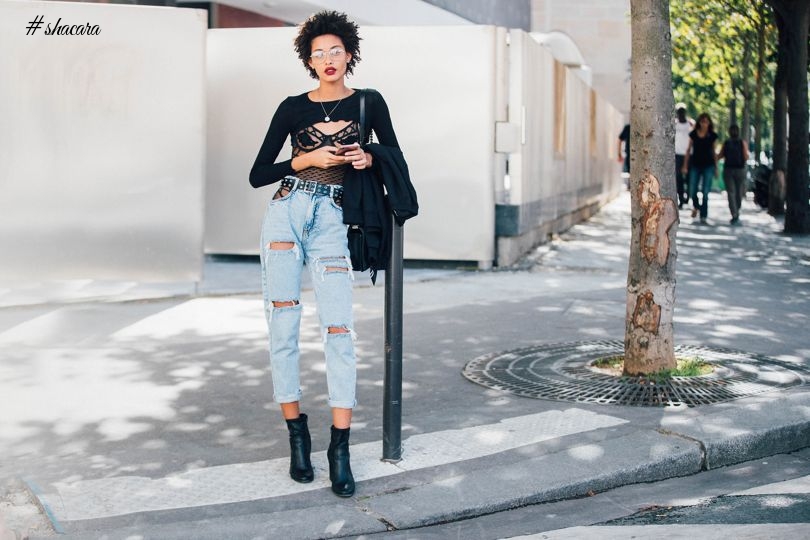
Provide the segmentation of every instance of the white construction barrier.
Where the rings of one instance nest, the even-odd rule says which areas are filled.
[[[206,24],[205,12],[197,10],[80,3],[27,2],[0,2],[0,244],[0,281],[7,283],[79,279],[157,281],[199,280],[203,257],[203,224],[205,112],[204,64]]]

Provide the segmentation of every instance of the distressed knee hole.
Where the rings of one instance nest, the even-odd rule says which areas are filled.
[[[331,326],[327,328],[327,333],[332,334],[341,334],[350,333],[350,330],[348,328],[341,326]]]
[[[274,307],[279,308],[287,307],[291,307],[295,306],[299,304],[299,301],[295,300],[291,301],[273,301],[272,303]]]
[[[330,256],[326,257],[320,257],[315,262],[315,267],[320,274],[321,281],[324,281],[327,274],[336,275],[341,273],[347,275],[353,280],[354,278],[351,268],[349,259],[345,256]]]
[[[294,242],[270,242],[268,245],[269,249],[274,250],[291,250],[294,246]]]

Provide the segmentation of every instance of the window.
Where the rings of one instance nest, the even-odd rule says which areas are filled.
[[[589,141],[590,157],[597,157],[598,154],[597,149],[597,96],[595,91],[591,88],[590,93],[590,120]]]
[[[555,60],[554,63],[555,105],[554,122],[555,120],[554,145],[555,154],[564,155],[565,151],[566,129],[566,105],[565,101],[566,87],[566,77],[567,73],[564,65]]]

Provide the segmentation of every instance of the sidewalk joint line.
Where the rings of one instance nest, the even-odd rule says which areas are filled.
[[[360,512],[368,515],[383,524],[389,532],[400,530],[397,527],[382,515],[371,510],[371,508],[361,503],[361,501],[372,499],[372,496],[362,496],[357,501],[358,505],[357,507]],[[393,490],[392,493],[398,491],[403,491],[407,488],[397,490]]]
[[[701,454],[700,467],[700,471],[708,471],[707,456],[707,451],[703,442],[698,439],[663,428],[657,428],[656,431],[664,435],[678,437],[695,443],[699,446]]]

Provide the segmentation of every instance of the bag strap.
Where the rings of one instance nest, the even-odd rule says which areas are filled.
[[[366,93],[363,88],[360,92],[360,114],[359,137],[359,141],[362,147],[365,143],[365,137],[364,139],[365,131],[365,101]]]

